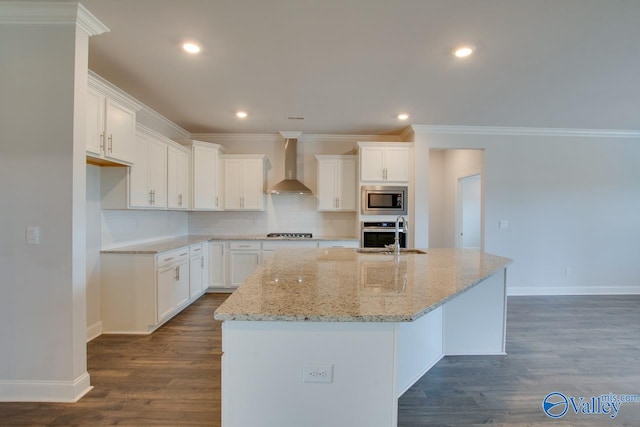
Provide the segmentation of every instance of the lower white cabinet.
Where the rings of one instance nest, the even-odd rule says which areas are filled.
[[[210,288],[226,288],[226,251],[227,243],[223,241],[210,241],[208,245],[209,269],[209,276],[208,283]]]
[[[255,270],[261,263],[261,241],[231,241],[229,245],[230,248],[229,271],[230,286],[237,287],[241,285]]]
[[[101,284],[102,328],[104,333],[147,334],[152,332],[169,319],[186,307],[194,299],[190,299],[190,247],[185,247],[158,254],[105,253],[101,254]]]
[[[208,242],[195,244],[190,247],[190,271],[189,294],[189,298],[193,300],[201,296],[205,292],[208,287],[209,266],[208,251]]]

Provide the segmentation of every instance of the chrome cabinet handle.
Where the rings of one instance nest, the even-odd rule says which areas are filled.
[[[174,269],[174,278],[177,282],[179,279],[179,267],[176,266]]]
[[[109,148],[108,146],[109,153],[112,153],[112,143],[113,137],[112,139],[112,134],[110,134],[108,138],[109,144]]]
[[[153,203],[153,190],[150,190],[149,193],[149,205],[152,205]]]
[[[215,196],[215,207],[218,207],[218,196]]]
[[[178,197],[178,205],[181,206],[182,206],[183,202],[183,198],[182,194],[179,194]]]
[[[100,152],[105,151],[105,134],[106,133],[102,132],[100,134]]]

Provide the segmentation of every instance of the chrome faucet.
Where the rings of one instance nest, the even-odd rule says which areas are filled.
[[[402,230],[405,234],[408,230],[408,222],[403,215],[396,218],[395,230],[394,245],[385,245],[385,248],[392,250],[398,255],[400,254],[400,238],[399,240],[400,223],[402,220]]]

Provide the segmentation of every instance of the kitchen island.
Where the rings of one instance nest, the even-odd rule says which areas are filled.
[[[506,268],[512,260],[472,250],[448,249],[429,249],[426,254],[412,253],[390,254],[331,248],[327,249],[280,249],[252,275],[215,313],[215,318],[223,321],[222,400],[223,426],[395,426],[397,422],[397,399],[439,360],[445,355],[474,355],[505,354]]]

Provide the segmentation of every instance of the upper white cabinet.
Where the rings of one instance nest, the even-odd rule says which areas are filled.
[[[365,182],[369,181],[376,182],[409,182],[409,157],[412,144],[406,143],[387,143],[359,142],[360,170],[360,181]]]
[[[191,152],[191,210],[222,210],[223,206],[222,199],[220,192],[221,182],[220,163],[219,159],[221,146],[216,144],[198,141],[181,141],[182,144],[190,148]]]
[[[317,192],[318,204],[318,210],[325,211],[356,211],[356,190],[357,186],[356,175],[356,156],[350,155],[316,155],[318,176],[317,180],[318,186]]]
[[[167,155],[167,205],[168,209],[184,210],[189,209],[190,205],[189,158],[189,152],[186,148],[179,146],[169,145]]]
[[[224,206],[225,210],[251,210],[260,211],[264,210],[264,163],[265,155],[261,154],[257,155],[231,154],[233,155],[223,155],[224,175]]]
[[[86,132],[86,145],[87,155],[90,162],[98,163],[130,165],[134,164],[135,148],[136,111],[140,109],[138,104],[112,89],[107,82],[103,80],[90,72],[88,84],[86,109],[87,113]]]
[[[136,133],[135,165],[130,168],[129,177],[129,207],[142,208],[167,208],[167,143],[145,128],[139,127]]]

